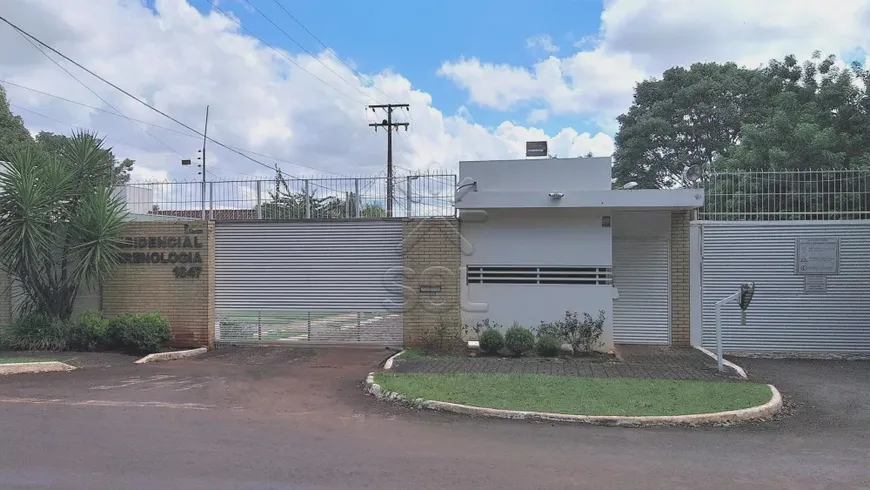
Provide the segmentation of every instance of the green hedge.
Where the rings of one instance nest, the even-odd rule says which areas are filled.
[[[144,314],[123,314],[111,319],[108,324],[105,336],[108,346],[127,352],[142,353],[149,353],[158,352],[161,346],[173,341],[173,335],[168,320],[156,313],[146,313]]]
[[[156,313],[132,314],[125,314],[106,320],[99,311],[87,311],[67,322],[63,322],[38,313],[26,314],[0,331],[0,349],[16,350],[89,351],[104,349],[111,349],[140,354],[157,352],[164,345],[173,340],[171,327],[167,319]]]

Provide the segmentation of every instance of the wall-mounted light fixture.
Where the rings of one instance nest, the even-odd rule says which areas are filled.
[[[560,199],[564,197],[564,193],[555,191],[549,193],[549,197],[556,200]]]

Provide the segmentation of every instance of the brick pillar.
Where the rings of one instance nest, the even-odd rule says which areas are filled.
[[[167,221],[163,222],[133,222],[121,234],[131,240],[123,250],[122,262],[113,277],[104,284],[102,302],[104,314],[113,316],[123,313],[138,313],[157,312],[166,317],[171,325],[175,339],[173,345],[181,347],[214,347],[214,223]],[[187,272],[193,267],[193,273],[186,273],[179,277],[182,266]]]
[[[403,339],[405,347],[419,346],[423,332],[442,323],[456,329],[456,334],[461,334],[460,295],[459,279],[460,273],[460,246],[459,221],[454,218],[423,218],[421,219],[406,219],[404,223],[403,251],[404,281]]]
[[[690,222],[691,211],[684,211],[672,211],[671,216],[670,261],[670,281],[671,295],[670,299],[671,343],[675,345],[690,346]]]

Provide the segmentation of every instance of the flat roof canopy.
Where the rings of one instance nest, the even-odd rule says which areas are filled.
[[[703,189],[680,189],[666,190],[650,189],[628,190],[605,190],[601,191],[585,190],[567,190],[553,189],[549,191],[530,191],[504,190],[469,192],[462,196],[456,203],[457,209],[522,208],[603,208],[644,210],[645,209],[693,209],[703,206],[705,194]],[[562,197],[554,198],[551,193],[558,197],[560,193]]]

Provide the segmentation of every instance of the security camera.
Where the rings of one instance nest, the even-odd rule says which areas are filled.
[[[550,198],[555,199],[560,199],[564,197],[564,193],[560,192],[550,192],[549,195]]]
[[[465,195],[472,191],[477,191],[477,183],[472,177],[466,177],[460,181],[457,186],[454,197],[455,202],[460,202]]]

